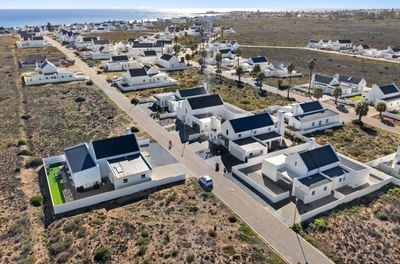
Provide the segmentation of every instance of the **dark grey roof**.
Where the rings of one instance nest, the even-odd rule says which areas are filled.
[[[325,109],[314,112],[307,113],[300,115],[294,117],[294,118],[302,122],[307,122],[316,120],[320,120],[320,119],[329,117],[339,115],[338,113],[330,109]]]
[[[222,54],[226,54],[232,51],[229,49],[221,49],[218,51]]]
[[[298,180],[303,184],[311,189],[321,186],[330,182],[328,179],[321,175],[322,174],[316,173],[318,174],[311,175],[307,177]]]
[[[392,83],[392,84],[384,86],[381,86],[379,87],[380,89],[385,95],[388,94],[399,92],[399,91],[395,84]]]
[[[351,40],[347,39],[342,39],[337,41],[340,41],[338,42],[342,44],[346,44],[350,43],[351,45]]]
[[[311,43],[318,43],[320,41],[312,39],[308,42]]]
[[[361,45],[363,49],[370,49],[370,46],[368,44],[365,44]]]
[[[341,158],[339,163],[347,168],[351,169],[355,171],[359,171],[367,169],[368,167],[351,160],[347,158]]]
[[[215,94],[211,95],[207,95],[194,97],[188,98],[187,99],[192,109],[198,109],[216,106],[221,105],[223,105],[223,102],[219,94]]]
[[[339,161],[339,160],[335,152],[330,144],[327,144],[327,145],[309,150],[299,153],[300,156],[309,170],[311,170],[319,168],[336,162]]]
[[[339,82],[343,82],[347,83],[358,84],[363,80],[359,78],[345,76],[343,75],[339,75],[339,79],[338,77]]]
[[[145,43],[137,42],[133,42],[133,43],[132,47],[135,48],[148,48],[152,47],[151,48],[153,47],[153,43]]]
[[[260,142],[256,140],[252,137],[248,137],[239,139],[233,141],[234,143],[240,146],[243,146],[248,145],[253,143],[257,143],[261,146],[263,146]]]
[[[300,103],[299,105],[302,109],[304,113],[313,112],[313,111],[322,110],[323,108],[319,101],[318,100],[316,101]]]
[[[326,170],[321,173],[323,173],[330,177],[331,178],[339,177],[345,175],[343,174],[348,173],[348,171],[344,169],[339,166],[335,166],[337,167],[334,167],[330,169]]]
[[[113,56],[112,55],[111,60],[115,62],[116,61],[128,61],[129,59],[127,55],[116,55],[118,56]]]
[[[269,113],[262,113],[264,114],[253,115],[240,118],[232,119],[228,121],[231,125],[235,133],[240,133],[240,132],[252,130],[260,128],[274,125],[274,123]]]
[[[164,53],[160,58],[160,59],[168,61],[173,57],[172,55]]]
[[[35,36],[31,38],[33,39],[31,40],[44,40],[43,36]]]
[[[144,68],[130,69],[129,70],[130,76],[133,77],[143,76],[147,76],[147,72],[145,68],[143,67]]]
[[[392,48],[392,51],[395,52],[399,52],[400,51],[400,47],[395,47],[397,48]]]
[[[400,95],[396,95],[396,96],[387,97],[385,98],[381,98],[380,100],[388,102],[394,101],[398,101],[400,99]]]
[[[203,95],[207,94],[207,89],[206,91],[205,87],[201,86],[202,87],[198,87],[185,89],[178,90],[178,91],[180,98],[184,98],[189,97]]]
[[[309,152],[308,151],[304,151],[304,152],[299,153],[300,156],[309,171],[310,171],[318,168],[314,161],[313,160]]]
[[[262,141],[264,141],[280,137],[282,136],[280,135],[274,131],[271,132],[265,133],[264,134],[260,134],[255,136],[256,138]]]
[[[156,42],[156,46],[160,46],[173,44],[172,43],[172,41],[166,40],[157,40]]]
[[[94,40],[94,44],[99,45],[110,44],[110,40],[96,40],[98,39]]]
[[[83,41],[86,42],[94,40],[97,40],[97,37],[83,37]]]
[[[259,57],[255,57],[251,58],[254,63],[263,63],[268,62],[268,59],[264,56],[257,56]]]
[[[131,154],[140,150],[135,134],[131,134],[129,135],[125,135],[117,137],[93,141],[92,142],[93,147],[96,159],[103,159],[108,157],[112,157],[127,154]]]
[[[326,76],[315,74],[314,81],[317,82],[325,84],[329,84],[333,79],[334,78]]]
[[[144,56],[157,56],[156,51],[154,50],[149,50],[147,51],[142,51],[144,52]]]
[[[64,150],[66,158],[68,161],[70,168],[73,173],[79,172],[96,166],[96,164],[93,159],[91,155],[89,153],[86,144],[81,144]]]

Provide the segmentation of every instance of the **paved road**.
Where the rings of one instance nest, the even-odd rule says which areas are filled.
[[[243,191],[235,185],[228,179],[224,177],[189,148],[182,145],[179,139],[173,136],[137,107],[133,107],[125,96],[107,83],[102,77],[98,75],[81,60],[76,60],[76,65],[86,74],[123,110],[154,138],[159,143],[166,148],[170,139],[173,146],[170,152],[177,160],[183,164],[195,175],[199,176],[203,174],[208,174],[214,179],[214,188],[213,192],[226,204],[242,219],[256,231],[259,235],[263,239],[290,263],[306,263],[304,262],[320,264],[332,263],[332,261],[300,237],[299,237]],[[48,40],[66,54],[70,59],[74,57],[73,51],[62,47],[59,43],[49,39]]]

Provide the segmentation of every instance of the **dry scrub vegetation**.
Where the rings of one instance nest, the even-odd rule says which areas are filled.
[[[95,249],[104,248],[102,252],[108,252],[107,257],[108,261],[114,263],[227,263],[231,261],[235,263],[285,263],[262,242],[253,231],[224,206],[221,201],[210,193],[205,193],[198,183],[196,179],[188,179],[185,184],[177,186],[151,194],[148,199],[124,206],[102,209],[56,220],[48,228],[48,247],[52,262],[63,263],[67,261],[89,263],[93,261]]]
[[[397,146],[400,141],[400,135],[389,132],[385,130],[373,127],[369,125],[360,126],[352,123],[344,124],[342,128],[327,129],[324,131],[318,131],[305,135],[309,137],[315,137],[317,143],[323,145],[328,143],[332,144],[336,151],[340,153],[364,163],[392,153],[396,152]]]
[[[400,188],[390,185],[366,196],[353,201],[319,217],[310,222],[303,225],[299,232],[308,241],[322,251],[336,263],[399,263],[400,259],[400,249],[398,245],[400,241],[399,209],[400,203]]]

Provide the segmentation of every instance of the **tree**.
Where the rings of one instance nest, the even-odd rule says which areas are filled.
[[[258,76],[258,73],[261,72],[261,68],[260,64],[255,64],[253,68],[253,76]]]
[[[220,72],[220,68],[222,59],[222,55],[221,53],[217,53],[215,59],[217,63],[218,72],[219,70]]]
[[[188,33],[186,30],[185,33],[184,32],[186,47],[188,44]]]
[[[309,61],[308,64],[308,68],[310,73],[309,80],[309,90],[308,94],[310,98],[311,96],[311,85],[312,73],[315,66],[315,60],[313,59]]]
[[[287,67],[289,75],[289,85],[287,91],[287,98],[289,101],[289,94],[291,86],[291,81],[292,73],[295,67],[293,63],[289,63],[288,67]]]
[[[376,105],[375,109],[376,107],[376,109],[380,114],[380,119],[382,116],[382,112],[386,111],[387,110],[387,106],[386,103],[382,102],[380,102]]]
[[[190,54],[187,53],[185,56],[186,62],[187,60],[187,65],[189,65],[189,62],[191,58]]]
[[[201,72],[203,72],[203,68],[204,60],[201,56],[198,60],[199,66],[200,64]]]
[[[366,116],[368,113],[369,107],[366,101],[361,101],[363,102],[359,102],[356,106],[355,108],[355,112],[359,117],[359,119],[357,120],[361,121],[362,116]]]
[[[176,44],[173,46],[173,49],[175,53],[176,57],[177,56],[180,49],[180,45]]]
[[[238,63],[238,67],[239,65],[239,57],[241,56],[242,52],[240,48],[237,48],[235,52],[235,54],[237,57]]]
[[[262,88],[262,82],[265,78],[265,76],[263,72],[259,72],[256,78],[257,83],[259,84],[260,90],[261,92]]]
[[[178,44],[179,38],[176,34],[174,37],[174,44]]]
[[[280,89],[282,85],[283,81],[282,79],[278,79],[277,81],[278,87],[278,89]]]
[[[244,72],[243,68],[240,66],[236,68],[236,73],[238,77],[239,86],[240,84],[241,86],[241,76]]]
[[[335,104],[337,104],[337,100],[339,96],[340,97],[342,94],[342,90],[340,86],[337,87],[336,86],[332,92],[332,94],[335,98]]]
[[[318,86],[319,87],[314,88],[313,91],[313,97],[317,99],[317,100],[321,98],[322,98],[323,94],[323,90],[322,88]]]

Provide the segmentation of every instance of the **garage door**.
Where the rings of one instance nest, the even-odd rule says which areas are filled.
[[[242,161],[244,161],[244,154],[239,150],[235,148],[231,148],[230,151],[231,155],[235,156],[237,158]]]

